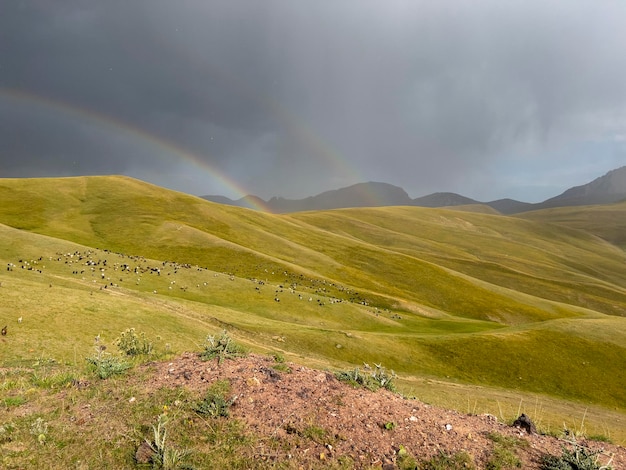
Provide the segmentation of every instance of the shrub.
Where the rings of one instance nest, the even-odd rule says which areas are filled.
[[[122,361],[114,356],[106,355],[87,358],[88,363],[92,365],[92,369],[99,378],[106,379],[114,375],[118,375],[123,373],[131,367],[131,365]]]
[[[391,391],[395,391],[395,385],[392,383],[396,376],[393,371],[387,373],[386,369],[379,364],[376,364],[374,371],[368,373],[361,372],[360,368],[356,368],[352,371],[344,371],[338,372],[334,375],[338,380],[348,382],[355,386],[361,386],[373,391],[374,391],[380,388],[384,388]]]
[[[152,425],[153,435],[153,441],[145,440],[154,453],[152,457],[153,468],[159,468],[165,470],[170,470],[186,468],[184,461],[189,454],[189,450],[181,450],[170,448],[167,444],[167,429],[168,419],[166,414],[162,414],[158,416],[157,426]]]
[[[372,374],[372,378],[377,387],[385,388],[390,391],[395,391],[395,386],[393,383],[394,378],[395,380],[396,375],[394,371],[387,372],[386,369],[379,364],[375,364],[375,369]]]
[[[506,468],[521,468],[521,461],[514,452],[514,448],[528,446],[527,441],[512,437],[505,436],[496,432],[491,432],[486,436],[495,443],[494,449],[486,467],[487,470],[500,470]]]
[[[465,452],[462,452],[451,455],[447,455],[440,451],[440,454],[427,461],[422,461],[419,467],[422,470],[451,470],[472,469],[476,468],[470,455]]]
[[[93,371],[100,379],[106,379],[114,375],[122,374],[131,367],[131,365],[106,352],[106,346],[100,343],[100,338],[96,336],[95,355],[90,357],[86,358],[87,362],[91,365]]]
[[[15,427],[10,423],[7,423],[0,425],[0,445],[2,444],[11,442],[13,439],[12,435],[15,431]]]
[[[397,454],[397,465],[400,470],[414,470],[420,468],[415,458],[411,455],[409,453],[403,445],[400,445]]]
[[[505,448],[501,446],[496,446],[493,451],[493,453],[487,463],[486,468],[488,470],[501,470],[507,468],[521,468],[521,462],[519,458],[509,449]]]
[[[218,364],[222,363],[224,359],[233,359],[237,357],[246,357],[246,352],[243,347],[232,340],[225,330],[224,330],[219,338],[209,335],[207,337],[204,351],[200,354],[200,358],[205,361],[218,357]]]
[[[72,372],[68,371],[45,375],[46,374],[41,374],[36,371],[32,373],[31,383],[37,387],[53,389],[57,387],[62,387],[72,383],[76,380],[76,376]]]
[[[579,444],[575,440],[571,441],[572,446],[571,450],[564,446],[560,457],[549,455],[543,455],[541,470],[612,470],[611,464],[601,465],[599,461],[599,455],[603,452],[600,450],[594,451],[583,445]]]
[[[236,396],[228,399],[226,397],[230,391],[230,382],[223,380],[214,383],[208,390],[203,400],[199,401],[193,409],[196,413],[216,418],[217,417],[229,417],[229,407],[236,401]]]
[[[272,355],[276,363],[271,367],[276,370],[283,372],[290,373],[292,372],[291,368],[285,363],[285,359],[283,355],[280,353],[276,353]]]
[[[21,396],[10,396],[3,399],[2,398],[2,402],[6,408],[15,407],[19,406],[23,404],[27,401],[25,397]]]
[[[46,443],[48,431],[48,423],[44,421],[42,417],[38,417],[31,425],[30,433],[37,437],[38,442],[43,445]]]
[[[120,337],[116,339],[115,343],[119,350],[128,356],[150,355],[153,350],[153,343],[148,340],[144,332],[137,335],[134,328],[129,328],[120,334]]]

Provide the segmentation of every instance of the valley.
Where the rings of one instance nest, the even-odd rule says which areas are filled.
[[[342,209],[277,215],[217,204],[124,177],[82,177],[53,179],[0,180],[0,259],[5,267],[0,273],[0,323],[8,325],[8,334],[2,338],[1,368],[24,367],[42,357],[80,366],[93,349],[96,335],[110,344],[129,327],[156,339],[154,346],[169,357],[200,349],[207,335],[225,330],[255,353],[279,353],[315,368],[338,370],[378,363],[398,374],[398,384],[406,394],[463,411],[513,414],[517,408],[541,407],[544,426],[553,428],[582,415],[588,429],[609,434],[618,442],[625,442],[626,390],[626,253],[617,246],[585,229],[582,215],[574,228],[539,219],[538,215],[515,217],[441,208],[397,207]],[[588,215],[604,210],[589,206]]]

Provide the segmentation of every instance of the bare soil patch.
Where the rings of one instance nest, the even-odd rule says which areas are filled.
[[[291,460],[302,468],[318,467],[325,462],[330,463],[348,457],[353,461],[355,468],[397,468],[399,450],[403,448],[418,461],[443,454],[450,455],[464,452],[470,455],[478,469],[486,468],[496,445],[489,435],[495,433],[524,441],[514,449],[524,469],[539,469],[542,454],[560,455],[567,441],[549,436],[532,434],[500,422],[492,415],[469,415],[439,408],[384,390],[373,392],[338,381],[331,372],[316,370],[287,362],[290,372],[276,370],[274,358],[256,355],[225,361],[219,365],[216,360],[204,362],[196,354],[186,353],[175,360],[164,363],[153,363],[142,366],[151,372],[143,386],[155,389],[166,387],[183,387],[200,393],[217,380],[228,380],[231,385],[231,394],[237,398],[231,408],[231,417],[245,423],[249,431],[279,445],[264,448],[262,444],[257,448],[258,459],[280,461]],[[626,449],[612,444],[578,441],[593,449],[603,449],[602,462],[610,462],[615,470],[626,469]]]

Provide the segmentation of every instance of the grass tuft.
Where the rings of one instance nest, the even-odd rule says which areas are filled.
[[[360,386],[372,391],[384,388],[390,391],[396,391],[393,381],[397,375],[392,371],[388,372],[381,364],[375,364],[375,371],[363,372],[358,367],[351,371],[342,371],[335,373],[335,376],[338,380],[346,382],[356,387]]]
[[[236,397],[226,398],[230,392],[230,383],[226,380],[221,380],[212,384],[207,391],[205,397],[194,406],[193,409],[196,413],[214,418],[221,417],[229,417],[229,407],[236,401]]]
[[[572,448],[563,447],[561,456],[545,455],[542,457],[541,470],[613,470],[609,462],[605,464],[600,464],[600,456],[604,452],[601,450],[593,450],[584,445],[580,444],[573,438],[569,443]]]
[[[515,449],[519,447],[526,447],[529,445],[527,441],[513,437],[508,437],[496,432],[491,432],[486,436],[495,443],[493,452],[486,466],[486,470],[500,470],[508,468],[521,468],[521,461],[515,453]]]
[[[440,452],[440,454],[428,460],[420,462],[420,467],[410,467],[413,468],[418,468],[421,470],[469,470],[476,469],[473,460],[470,455],[465,452],[461,452],[450,455]],[[408,467],[400,467],[404,469]]]
[[[90,366],[93,373],[101,379],[106,379],[112,376],[122,374],[127,370],[131,368],[131,364],[124,362],[119,358],[108,353],[104,344],[100,344],[100,338],[96,336],[95,345],[95,354],[86,358],[87,361]]]
[[[217,358],[218,360],[218,364],[220,364],[226,359],[234,359],[238,357],[245,357],[247,354],[245,348],[234,341],[232,339],[225,329],[218,338],[212,335],[207,336],[204,352],[200,353],[200,358],[205,361]]]
[[[167,426],[169,419],[165,413],[158,416],[157,424],[152,426],[153,438],[151,441],[147,439],[145,441],[154,452],[151,459],[154,468],[165,470],[175,470],[189,468],[185,462],[186,457],[191,453],[187,450],[181,450],[170,447],[167,441]]]

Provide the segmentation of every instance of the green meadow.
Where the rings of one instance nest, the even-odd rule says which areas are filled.
[[[555,209],[513,217],[489,213],[408,207],[363,208],[275,215],[217,204],[121,176],[0,180],[0,326],[8,325],[8,333],[0,341],[0,368],[27,367],[44,357],[81,368],[93,350],[96,335],[110,346],[122,331],[132,327],[155,340],[155,348],[169,355],[201,349],[207,335],[226,331],[253,351],[283,354],[294,361],[326,369],[352,369],[365,363],[379,363],[397,372],[403,393],[468,412],[488,412],[511,419],[520,408],[539,414],[546,428],[554,429],[573,416],[583,416],[588,428],[626,443],[626,256],[623,237],[623,205],[567,209]]]

